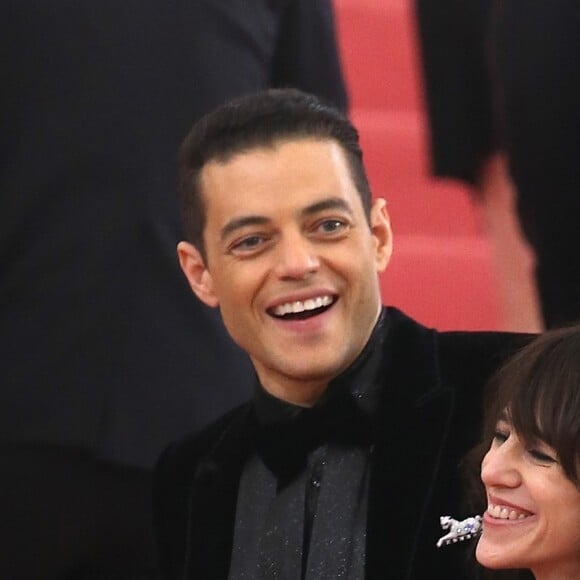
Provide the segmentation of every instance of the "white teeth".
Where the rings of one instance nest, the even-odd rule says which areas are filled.
[[[530,514],[498,505],[495,505],[490,503],[487,510],[490,516],[497,519],[516,520],[520,520],[525,518],[529,516]]]
[[[306,311],[308,311],[323,307],[331,304],[333,300],[331,296],[325,295],[303,301],[295,301],[279,305],[273,309],[273,313],[278,316],[283,316],[287,314],[297,314]]]

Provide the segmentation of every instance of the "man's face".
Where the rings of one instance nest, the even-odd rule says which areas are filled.
[[[373,203],[370,227],[364,213],[362,203],[352,180],[343,150],[336,142],[328,140],[299,139],[279,142],[273,147],[259,147],[237,155],[226,162],[209,162],[201,172],[201,187],[206,209],[206,226],[204,232],[206,263],[192,245],[182,242],[178,247],[181,265],[198,297],[209,306],[219,306],[225,324],[233,339],[249,354],[263,387],[279,398],[308,405],[313,403],[331,379],[345,369],[359,354],[369,338],[380,308],[378,273],[386,267],[391,254],[391,233],[383,199]]]

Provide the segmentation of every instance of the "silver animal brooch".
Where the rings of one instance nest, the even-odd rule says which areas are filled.
[[[443,530],[450,529],[448,533],[440,538],[437,542],[437,547],[470,539],[480,534],[482,530],[481,520],[482,520],[481,516],[477,515],[476,516],[467,518],[461,521],[456,520],[448,516],[440,516],[440,524]]]

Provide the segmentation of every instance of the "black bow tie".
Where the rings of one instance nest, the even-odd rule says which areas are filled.
[[[342,389],[322,405],[307,409],[301,409],[290,419],[275,423],[260,425],[257,431],[256,448],[268,468],[281,480],[287,481],[292,478],[304,468],[309,452],[322,445],[330,443],[338,445],[369,445],[372,440],[372,427],[370,419],[357,404],[350,392]]]

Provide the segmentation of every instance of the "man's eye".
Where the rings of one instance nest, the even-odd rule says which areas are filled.
[[[232,244],[231,249],[235,251],[246,251],[255,249],[264,243],[264,237],[260,235],[251,235],[236,242]]]
[[[337,219],[328,219],[323,221],[318,225],[318,229],[324,233],[333,233],[341,230],[346,228],[346,224],[342,221]]]

